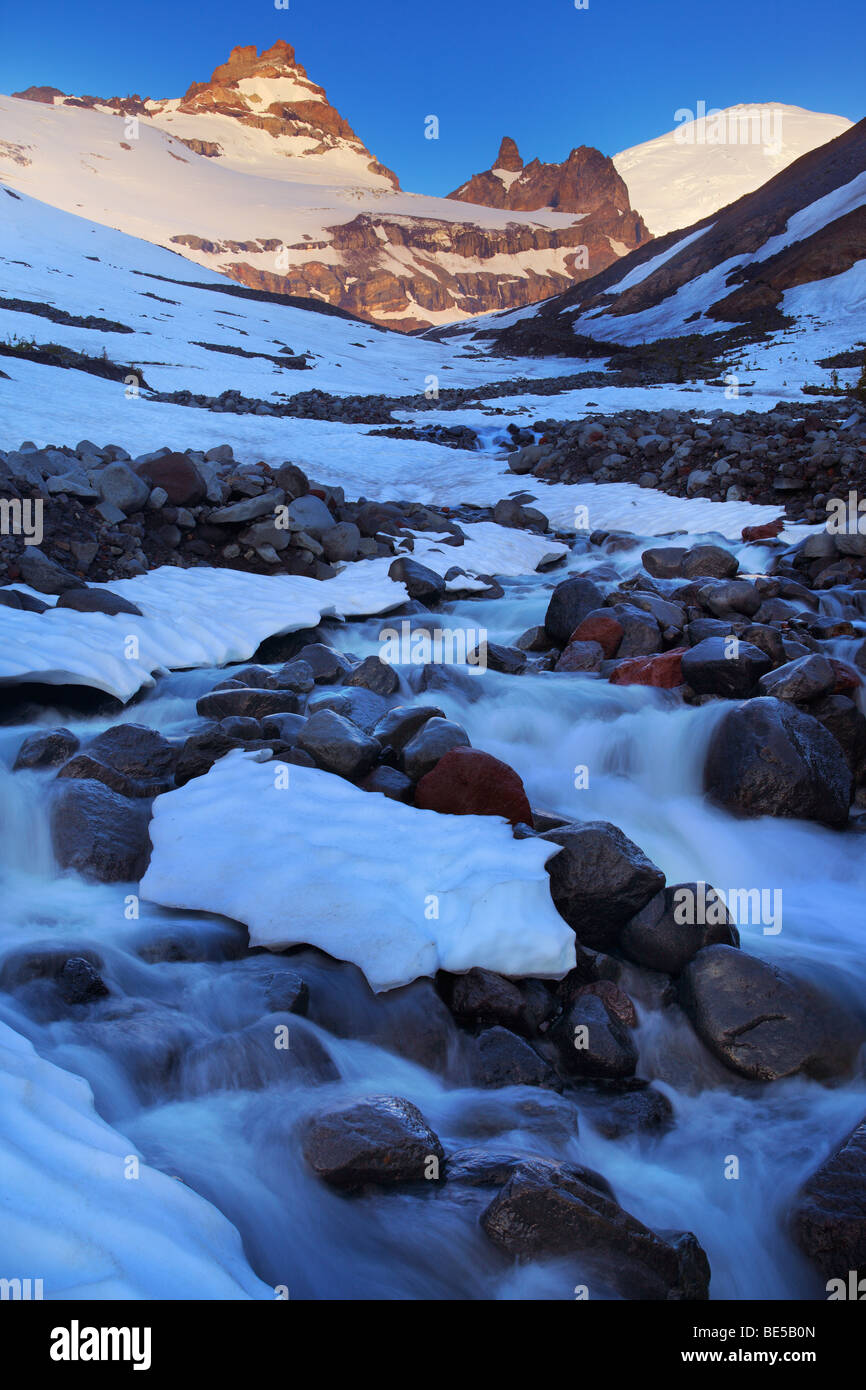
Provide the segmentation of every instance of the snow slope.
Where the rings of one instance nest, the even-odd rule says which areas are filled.
[[[160,391],[188,390],[215,395],[230,388],[267,400],[316,388],[338,394],[385,393],[395,395],[423,393],[434,375],[442,386],[479,384],[514,375],[514,364],[466,356],[462,346],[434,344],[334,315],[238,295],[236,286],[211,269],[189,264],[180,254],[56,208],[31,197],[14,194],[0,186],[0,295],[28,306],[16,310],[0,303],[0,341],[12,338],[58,343],[96,357],[104,350],[111,360],[138,367],[149,385]],[[82,395],[102,384],[118,397],[130,425],[141,400],[128,401],[124,385],[61,372],[67,389],[74,383]],[[133,332],[113,332],[52,321],[38,311],[44,303],[68,316],[95,316],[121,324]],[[573,359],[561,364],[521,362],[522,375],[545,376],[576,369]],[[293,354],[309,353],[309,370],[288,369],[269,359],[288,351]],[[2,370],[14,371],[15,359],[3,358]],[[216,351],[201,344],[214,344],[228,351]]]
[[[844,132],[852,123],[848,118],[776,103],[740,104],[724,109],[718,117],[712,113],[679,123],[674,130],[616,154],[613,164],[627,184],[633,206],[640,211],[650,231],[657,236],[690,226],[754,190],[793,161]]]
[[[469,275],[507,271],[510,280],[555,273],[571,280],[564,260],[575,245],[527,250],[505,256],[503,266],[489,265],[490,253],[451,255],[453,237],[445,227],[478,228],[503,244],[509,226],[541,229],[542,234],[575,227],[577,216],[546,211],[514,213],[394,190],[389,181],[361,173],[352,161],[276,151],[271,137],[220,114],[188,115],[167,109],[155,119],[140,117],[131,139],[127,119],[119,113],[0,96],[0,179],[9,186],[61,208],[177,251],[197,264],[221,271],[246,264],[265,287],[275,288],[284,278],[287,292],[304,293],[298,281],[309,277],[308,295],[342,303],[353,272],[357,283],[358,252],[347,245],[337,245],[335,231],[365,214],[377,219],[377,230],[360,233],[366,275],[390,275],[398,281],[414,273],[438,283],[432,268]],[[371,318],[437,323],[466,316],[456,301],[448,310],[414,304],[383,313],[371,308]],[[228,159],[214,159],[194,152],[181,141],[195,131],[230,150]],[[402,239],[390,239],[382,219],[405,229]],[[424,248],[438,239],[442,247]]]
[[[444,816],[370,794],[327,772],[291,766],[286,787],[277,780],[279,765],[236,750],[217,763],[208,774],[156,799],[150,830],[154,853],[140,888],[143,899],[165,906],[215,912],[248,924],[251,945],[277,950],[296,944],[312,945],[359,966],[376,992],[395,988],[441,969],[458,973],[477,966],[507,975],[559,978],[575,965],[575,935],[553,907],[545,864],[558,847],[534,839],[515,841],[507,821],[493,816]]]

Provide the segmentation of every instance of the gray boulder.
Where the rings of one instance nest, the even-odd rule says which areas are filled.
[[[80,745],[79,738],[69,730],[63,727],[49,730],[41,730],[27,737],[19,748],[13,767],[14,771],[25,769],[54,767],[63,763],[77,751]]]
[[[321,533],[321,543],[327,560],[332,563],[353,561],[357,556],[361,538],[360,530],[353,522],[342,522]]]
[[[566,1072],[577,1077],[613,1080],[626,1078],[634,1075],[638,1059],[637,1049],[629,1030],[607,1006],[603,998],[593,993],[581,993],[550,1029],[549,1035],[557,1050],[561,1067]]]
[[[414,783],[418,781],[437,764],[442,757],[453,748],[470,746],[470,740],[462,727],[444,718],[433,717],[425,721],[421,728],[405,745],[402,752],[402,768]]]
[[[109,590],[97,588],[75,588],[61,593],[56,606],[59,610],[64,608],[85,613],[101,613],[112,616],[123,614],[142,616],[141,610],[134,604]]]
[[[514,1259],[538,1259],[580,1255],[584,1282],[614,1291],[621,1298],[647,1300],[705,1300],[708,1296],[710,1270],[706,1255],[691,1233],[670,1233],[667,1239],[651,1231],[617,1204],[608,1184],[589,1171],[543,1159],[531,1159],[520,1164],[481,1216],[481,1227],[494,1244]]]
[[[850,1296],[848,1290],[849,1271],[855,1271],[858,1278],[866,1276],[866,1123],[861,1123],[830,1155],[802,1187],[795,1202],[791,1223],[793,1234],[799,1245],[827,1279],[842,1279],[845,1286],[845,1297]]]
[[[86,878],[106,883],[139,880],[149,863],[151,846],[148,833],[150,802],[125,798],[96,780],[70,780],[59,784],[51,811],[51,832],[55,854],[61,869],[74,869]]]
[[[834,736],[816,719],[793,706],[766,696],[743,702],[726,714],[713,733],[705,762],[704,785],[708,796],[734,813],[748,817],[768,815],[817,821],[832,826],[843,826],[848,820],[853,778],[844,753]]]
[[[336,1187],[350,1190],[373,1184],[390,1186],[425,1180],[445,1158],[441,1143],[418,1109],[406,1099],[393,1096],[372,1096],[318,1115],[308,1124],[303,1141],[304,1157],[318,1177]]]
[[[109,464],[98,474],[97,483],[101,499],[127,514],[135,513],[143,509],[149,499],[151,488],[148,482],[132,470],[125,462],[114,462]]]
[[[739,933],[719,895],[708,884],[691,883],[670,886],[656,896],[621,929],[618,941],[620,951],[634,962],[649,969],[676,975],[706,946],[717,944],[739,947]]]
[[[762,694],[790,702],[806,702],[819,699],[833,692],[837,679],[836,672],[828,659],[821,654],[813,653],[785,664],[763,676],[760,681]]]
[[[564,646],[581,622],[590,612],[603,606],[603,594],[589,578],[578,576],[566,580],[556,586],[549,602],[544,622],[545,629],[549,637],[559,646]]]
[[[389,567],[388,574],[394,580],[404,584],[411,599],[416,600],[428,606],[438,604],[446,595],[446,583],[444,579],[429,568],[408,557],[400,557]]]
[[[574,930],[580,942],[591,949],[607,951],[616,945],[620,929],[664,887],[664,875],[622,831],[610,823],[598,821],[572,823],[546,832],[541,838],[563,847],[548,863],[552,898],[559,912]]]
[[[699,1037],[719,1061],[742,1076],[765,1082],[799,1074],[821,1081],[842,1075],[850,1069],[861,1041],[860,1030],[840,1006],[790,974],[728,945],[712,945],[699,952],[680,977],[679,1001]]]
[[[497,1025],[482,1032],[475,1041],[473,1061],[473,1072],[475,1083],[489,1089],[511,1086],[537,1086],[562,1089],[551,1066],[525,1040],[506,1028]]]
[[[308,493],[291,501],[288,506],[288,514],[293,529],[304,532],[318,540],[335,526],[335,519],[328,507],[320,498]]]
[[[771,669],[772,662],[765,652],[747,642],[739,641],[734,647],[729,636],[711,636],[689,649],[682,657],[682,672],[684,680],[697,694],[709,694],[732,698],[748,697],[756,687],[761,677]]]
[[[19,562],[22,580],[31,587],[42,593],[59,595],[69,590],[86,588],[82,581],[33,546],[26,546]]]
[[[297,739],[298,746],[312,757],[318,766],[327,771],[349,779],[361,778],[372,768],[380,751],[377,741],[367,736],[356,726],[332,710],[322,709],[311,715]]]

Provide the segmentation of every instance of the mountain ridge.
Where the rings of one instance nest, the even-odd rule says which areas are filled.
[[[0,178],[30,195],[164,245],[251,288],[326,301],[381,326],[412,332],[486,311],[537,302],[605,266],[649,235],[623,199],[594,198],[585,210],[532,212],[497,209],[403,191],[396,176],[377,160],[302,67],[290,45],[282,40],[260,54],[254,46],[237,46],[206,82],[193,82],[179,99],[71,97],[47,87],[33,87],[0,102],[6,140],[0,144]]]

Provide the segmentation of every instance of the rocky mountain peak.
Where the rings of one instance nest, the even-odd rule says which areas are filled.
[[[208,82],[191,84],[183,99],[184,103],[192,102],[202,93],[209,90],[237,90],[240,82],[253,78],[271,79],[283,76],[292,76],[308,86],[311,93],[324,95],[323,91],[309,80],[305,69],[297,61],[294,48],[284,40],[278,40],[273,46],[259,54],[256,45],[237,46],[232,49],[227,61],[217,66]]]
[[[227,61],[217,66],[208,81],[192,83],[177,106],[180,115],[198,116],[212,114],[231,117],[249,126],[264,130],[273,137],[306,140],[306,146],[295,152],[314,155],[326,153],[342,144],[367,159],[369,171],[388,180],[395,189],[400,187],[397,177],[377,161],[341,114],[329,103],[325,91],[308,77],[306,70],[297,60],[294,47],[281,39],[260,54],[255,45],[237,46],[231,50]],[[169,103],[150,103],[154,115],[167,108]]]
[[[461,201],[517,211],[530,211],[548,208],[565,213],[584,214],[605,208],[618,215],[633,212],[627,187],[612,160],[593,147],[577,146],[562,163],[544,163],[536,158],[525,165],[513,138],[504,137],[496,162],[490,170],[477,174],[448,197]],[[640,218],[636,216],[636,240],[627,239],[629,247],[640,244],[648,235]]]
[[[502,140],[497,158],[493,168],[497,170],[503,170],[507,172],[519,172],[523,169],[524,165],[516,143],[511,137],[505,136]]]

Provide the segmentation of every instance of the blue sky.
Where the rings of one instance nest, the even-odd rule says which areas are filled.
[[[117,4],[115,0],[42,0],[37,4],[7,4],[0,25],[0,92],[42,83],[78,93],[179,96],[193,80],[206,80],[235,44],[268,46],[280,37],[295,45],[299,59],[378,158],[397,172],[405,188],[443,194],[491,164],[503,133],[515,137],[525,159],[562,160],[576,144],[596,145],[608,155],[672,128],[677,109],[771,100],[860,119],[866,114],[866,4],[859,0],[641,0],[591,0],[583,11],[570,0],[295,0],[283,11],[270,0],[149,0],[140,7]],[[440,118],[440,140],[424,139],[424,118],[433,113]]]

